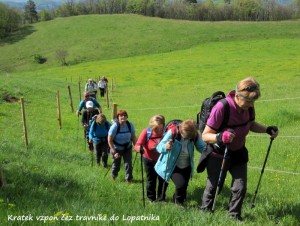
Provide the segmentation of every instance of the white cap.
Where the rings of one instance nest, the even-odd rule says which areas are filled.
[[[94,105],[92,101],[87,101],[86,104],[86,108],[93,108]]]

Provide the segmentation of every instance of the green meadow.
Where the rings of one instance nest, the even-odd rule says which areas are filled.
[[[0,191],[0,225],[213,225],[300,225],[300,157],[299,150],[300,128],[300,21],[262,22],[196,22],[151,18],[133,15],[103,15],[62,18],[36,24],[10,38],[0,42],[0,162],[7,184]],[[108,104],[105,98],[97,97],[105,114],[111,119],[113,102],[117,104],[119,109],[126,109],[130,120],[135,125],[137,137],[148,124],[149,118],[155,114],[163,114],[167,120],[195,118],[204,98],[219,90],[227,93],[234,88],[238,81],[248,76],[254,76],[260,83],[262,96],[255,104],[257,121],[267,125],[277,125],[280,130],[279,136],[274,140],[255,202],[255,208],[250,208],[270,140],[267,135],[250,133],[246,140],[249,151],[248,188],[243,207],[244,223],[238,223],[228,218],[226,210],[230,196],[230,174],[226,179],[225,186],[218,198],[215,212],[211,214],[200,212],[199,207],[206,182],[206,173],[194,174],[188,188],[188,198],[185,208],[177,207],[170,201],[175,188],[171,181],[167,193],[167,203],[147,203],[143,209],[140,157],[133,153],[136,160],[133,172],[134,181],[131,185],[124,182],[124,168],[116,181],[112,181],[106,169],[92,165],[92,156],[85,146],[82,129],[79,120],[71,109],[68,89],[70,85],[75,111],[79,102],[79,81],[81,90],[88,78],[98,79],[103,74],[109,79]],[[4,97],[24,97],[29,147],[24,144],[20,101],[6,102]],[[67,58],[68,66],[61,66],[55,58],[55,51],[65,49],[69,54]],[[56,96],[59,91],[62,123],[59,129]],[[37,53],[48,59],[44,64],[36,64],[33,57]],[[149,218],[140,220],[129,217],[145,216]],[[196,165],[201,155],[197,153],[194,160]]]

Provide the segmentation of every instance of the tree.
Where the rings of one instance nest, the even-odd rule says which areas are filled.
[[[56,56],[57,60],[61,63],[62,66],[64,66],[68,65],[66,59],[68,55],[68,51],[64,49],[60,49],[56,51]]]
[[[24,17],[25,21],[30,22],[28,23],[33,23],[38,21],[38,14],[36,10],[36,6],[34,2],[35,1],[29,0],[28,1],[25,6],[24,11]]]
[[[21,27],[22,21],[20,12],[19,12],[15,9],[11,9],[9,8],[4,4],[0,2],[0,39],[7,37],[9,34],[17,30]]]

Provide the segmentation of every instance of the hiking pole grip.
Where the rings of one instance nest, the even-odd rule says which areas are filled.
[[[261,182],[262,176],[264,172],[265,167],[269,154],[274,138],[273,139],[271,136],[270,141],[266,155],[263,165],[263,168],[262,166],[260,177],[255,191],[251,204],[251,206],[249,207],[254,208],[255,206],[254,202],[255,202],[259,187]]]

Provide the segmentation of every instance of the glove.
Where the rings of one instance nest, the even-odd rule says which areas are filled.
[[[233,133],[228,131],[223,131],[225,132],[218,133],[217,136],[217,142],[220,143],[225,143],[223,144],[231,143],[232,140],[231,135],[235,133]]]
[[[276,126],[268,126],[266,132],[268,134],[271,136],[273,135],[272,130],[275,134],[278,130],[278,127]]]

